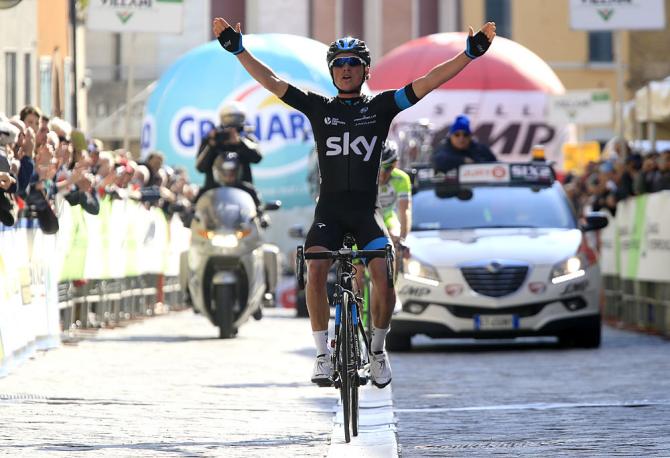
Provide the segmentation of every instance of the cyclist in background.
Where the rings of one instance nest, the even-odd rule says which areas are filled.
[[[397,167],[398,161],[398,151],[397,144],[391,140],[387,140],[382,151],[378,196],[379,205],[384,219],[384,223],[394,244],[403,243],[411,227],[411,180],[408,174]]]
[[[399,159],[398,146],[393,140],[386,140],[382,150],[378,192],[378,204],[383,216],[384,224],[388,231],[396,251],[400,250],[402,255],[406,252],[404,242],[406,237],[410,231],[412,222],[411,209],[412,188],[410,176],[405,172],[397,167]],[[356,279],[357,295],[363,289],[365,268],[354,260],[356,266],[355,275]],[[365,304],[365,310],[370,305]]]
[[[301,90],[281,78],[244,48],[239,22],[233,28],[224,18],[214,18],[213,31],[223,48],[234,55],[254,79],[284,102],[305,114],[310,122],[316,142],[321,180],[319,198],[315,211],[315,218],[306,238],[305,247],[307,252],[333,251],[341,248],[345,233],[352,233],[358,246],[366,250],[381,249],[391,241],[376,207],[381,150],[393,118],[456,75],[475,58],[485,53],[495,35],[495,24],[491,22],[485,24],[477,34],[470,27],[465,51],[435,67],[426,74],[400,89],[384,91],[374,96],[363,95],[360,90],[369,76],[371,61],[370,52],[363,40],[347,37],[334,41],[328,49],[326,59],[333,82],[338,91],[337,97],[325,97],[315,93]],[[326,287],[327,276],[332,260],[311,260],[308,265],[306,297],[317,354],[311,381],[321,386],[332,385],[332,367],[328,344],[328,325],[330,313]],[[368,265],[374,292],[371,308],[373,321],[370,372],[372,383],[381,388],[391,383],[391,371],[384,345],[396,299],[394,289],[387,284],[385,259],[372,259]]]

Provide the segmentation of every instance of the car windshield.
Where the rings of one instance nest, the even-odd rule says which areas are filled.
[[[437,196],[434,189],[421,190],[413,196],[412,211],[413,231],[449,229],[496,228],[520,227],[529,228],[562,228],[571,229],[576,227],[576,222],[567,200],[558,183],[553,186],[544,188],[518,187],[491,187],[479,186],[471,188],[472,198],[465,199],[454,196],[442,198]]]

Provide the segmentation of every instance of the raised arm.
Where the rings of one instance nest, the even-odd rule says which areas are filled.
[[[412,88],[419,99],[423,97],[433,90],[439,87],[459,73],[463,68],[475,58],[484,54],[495,36],[496,27],[494,22],[488,22],[482,26],[479,32],[475,35],[473,29],[469,26],[469,33],[466,50],[430,70],[427,74],[413,81]]]
[[[234,29],[224,18],[217,17],[213,21],[213,31],[223,48],[237,56],[238,60],[252,77],[265,88],[280,98],[285,94],[288,87],[288,83],[277,76],[273,71],[244,48],[242,44],[242,37],[240,23],[237,23]]]

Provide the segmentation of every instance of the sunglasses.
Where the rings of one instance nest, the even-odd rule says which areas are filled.
[[[353,56],[348,57],[341,57],[333,59],[330,64],[330,67],[336,67],[340,68],[346,66],[344,65],[348,65],[351,67],[355,67],[363,65],[366,65],[365,61],[359,57]]]
[[[457,131],[451,134],[451,135],[455,137],[468,137],[471,135],[463,131]]]

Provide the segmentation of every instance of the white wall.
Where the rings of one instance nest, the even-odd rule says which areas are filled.
[[[284,33],[305,36],[309,36],[309,4],[308,0],[247,0],[246,7],[246,23],[248,24],[246,33]]]
[[[36,50],[37,42],[37,0],[24,0],[16,6],[5,10],[0,10],[0,112],[6,112],[6,103],[5,96],[9,75],[6,75],[5,66],[5,52],[16,52],[16,111],[20,110],[27,102],[24,97],[25,91],[24,81],[25,77],[24,58],[26,53],[31,53],[31,86],[32,104],[37,102],[37,88],[38,58]],[[7,117],[18,113],[6,113]]]

